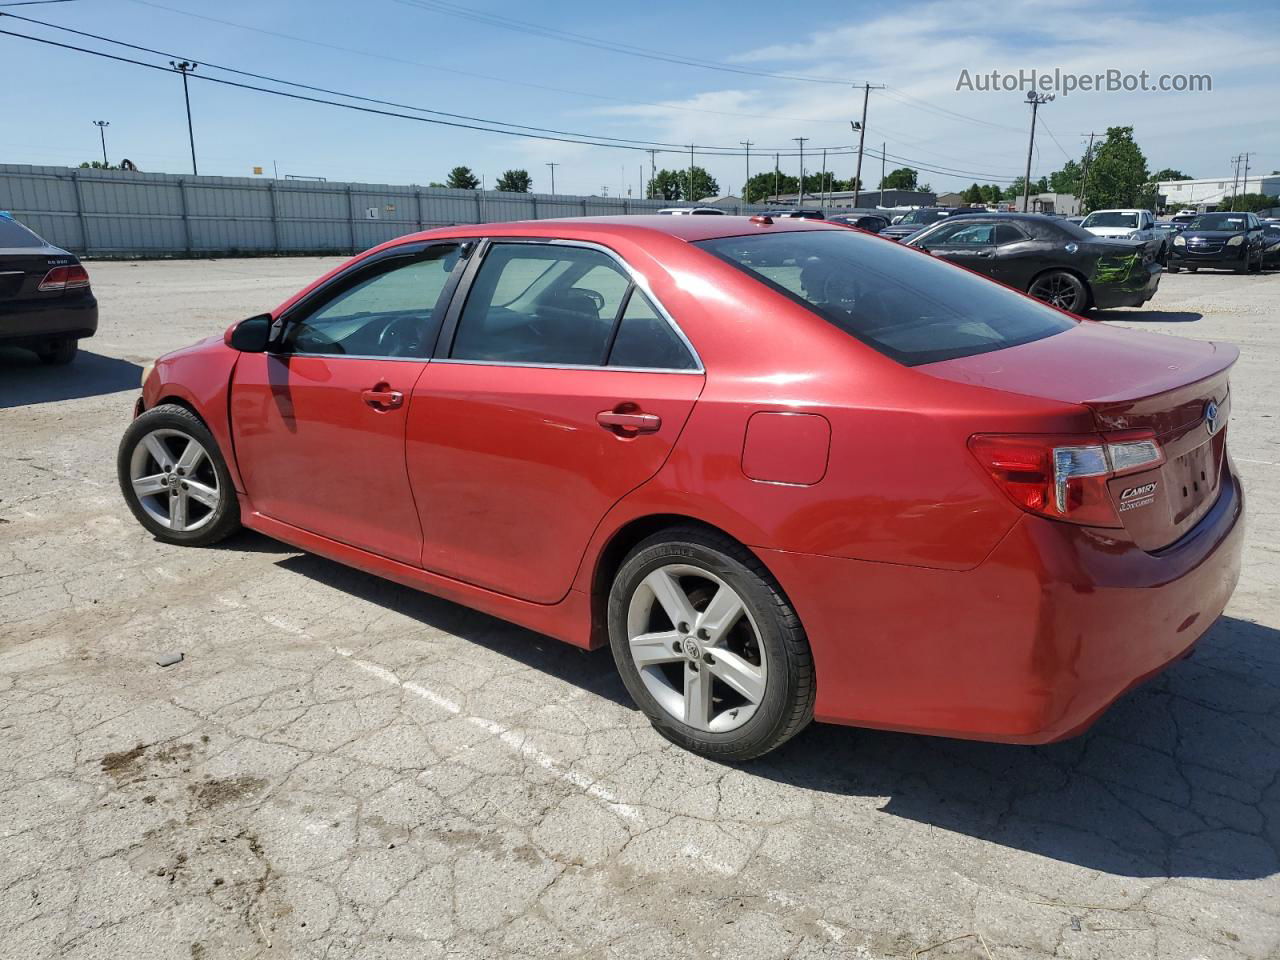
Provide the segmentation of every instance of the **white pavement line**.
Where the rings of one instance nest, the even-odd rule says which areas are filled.
[[[489,733],[510,749],[601,803],[615,815],[632,822],[642,822],[642,815],[638,809],[622,801],[609,789],[586,774],[566,767],[563,762],[533,745],[526,735],[487,718],[468,714],[463,719]],[[352,650],[334,646],[334,651],[348,660],[355,666],[389,684],[395,685],[457,716],[462,716],[462,707],[446,697],[414,681],[402,681],[393,671],[355,656]],[[290,632],[299,629],[270,617],[263,617],[268,622]]]
[[[1239,457],[1233,455],[1232,459],[1236,461],[1241,462],[1273,466],[1280,466],[1280,463],[1276,462]]]
[[[681,855],[700,861],[714,871],[724,876],[731,876],[736,872],[733,867],[716,859],[694,843],[688,843],[680,851]]]

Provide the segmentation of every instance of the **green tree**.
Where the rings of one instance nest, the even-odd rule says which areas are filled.
[[[512,169],[504,171],[495,184],[495,189],[500,191],[522,193],[528,193],[532,186],[532,178],[526,169]]]
[[[1150,180],[1145,157],[1133,138],[1133,126],[1108,127],[1106,139],[1097,150],[1089,168],[1086,187],[1086,201],[1090,210],[1134,206],[1150,193],[1147,185]]]
[[[1165,168],[1151,175],[1150,179],[1157,182],[1168,181],[1191,180],[1195,178],[1178,170],[1171,168]]]
[[[1003,197],[1003,189],[998,185],[992,184],[982,186],[982,200],[986,203],[998,203]]]
[[[689,180],[691,171],[687,168],[678,170],[661,169],[649,183],[647,192],[650,197],[659,197],[665,200],[679,200],[692,201],[718,195],[720,189],[718,183],[704,168],[695,165],[692,169],[693,181],[691,190]]]
[[[1220,209],[1224,208],[1236,211],[1254,212],[1280,206],[1280,196],[1270,196],[1260,193],[1247,194],[1241,193],[1232,198],[1226,198],[1225,204],[1220,204]]]
[[[1068,160],[1061,169],[1051,174],[1048,179],[1049,192],[1077,195],[1081,184],[1082,166],[1074,160]]]
[[[456,166],[448,173],[447,186],[452,189],[475,190],[480,186],[479,178],[475,176],[469,167],[463,166]]]
[[[880,186],[884,189],[916,190],[918,186],[918,174],[916,170],[904,167],[892,171],[882,178]]]
[[[962,193],[962,200],[967,204],[980,204],[985,202],[985,199],[982,187],[976,183],[974,183]]]
[[[82,169],[94,169],[117,170],[123,169],[119,165],[105,164],[101,161],[91,161],[83,162],[78,166]]]

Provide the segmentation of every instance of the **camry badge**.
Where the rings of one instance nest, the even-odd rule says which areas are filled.
[[[1214,435],[1218,430],[1220,425],[1218,419],[1218,405],[1211,399],[1205,407],[1205,426],[1207,431],[1210,435]]]

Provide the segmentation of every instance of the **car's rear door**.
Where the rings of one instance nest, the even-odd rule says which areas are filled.
[[[671,320],[612,252],[590,245],[555,242],[495,241],[474,258],[455,298],[437,353],[414,388],[407,424],[407,463],[423,529],[422,565],[431,571],[534,602],[555,603],[567,592],[592,533],[611,506],[658,471],[669,456],[704,382],[697,355]]]
[[[459,260],[460,244],[451,242],[388,251],[339,276],[287,313],[279,343],[266,353],[241,355],[233,376],[231,414],[237,460],[248,495],[256,512],[307,531],[406,563],[418,564],[422,532],[405,468],[404,437],[413,389],[433,350],[441,319],[436,305],[446,303],[452,273]]]

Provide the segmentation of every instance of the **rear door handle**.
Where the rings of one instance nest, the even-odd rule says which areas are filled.
[[[389,389],[389,384],[384,382],[375,385],[373,388],[362,391],[361,396],[363,402],[377,410],[384,411],[395,409],[402,406],[404,399],[403,392]]]
[[[661,419],[658,415],[645,413],[631,412],[619,412],[612,410],[598,412],[596,419],[601,426],[623,435],[657,432],[661,426]]]

